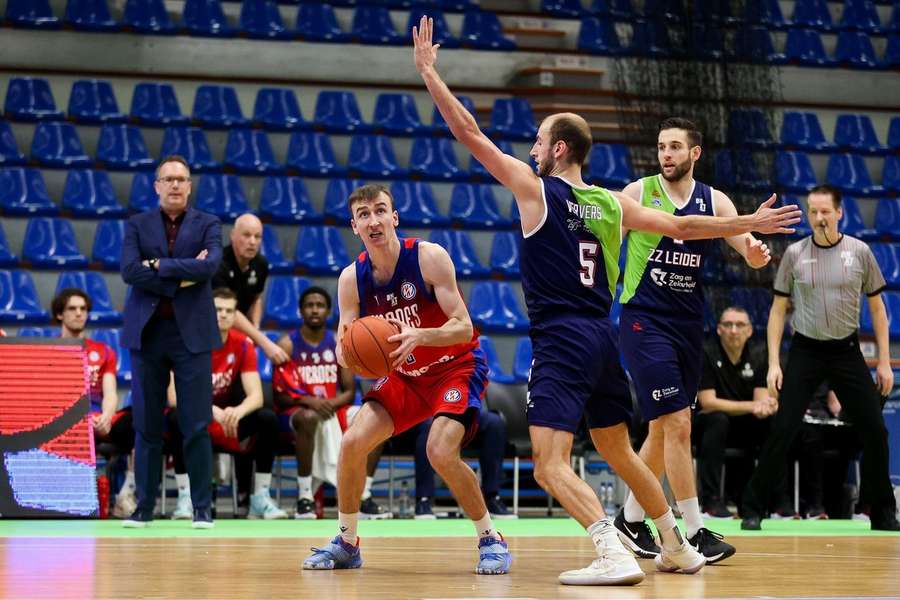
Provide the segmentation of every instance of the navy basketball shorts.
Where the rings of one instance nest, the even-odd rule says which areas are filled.
[[[630,308],[626,304],[620,318],[620,341],[624,363],[634,383],[642,416],[645,420],[649,421],[691,406],[695,403],[702,369],[703,345],[703,321],[696,319],[683,319]]]
[[[559,315],[532,325],[530,332],[533,352],[533,360],[528,386],[527,417],[529,425],[546,427],[575,433],[584,417],[589,428],[609,427],[623,422],[630,423],[632,403],[626,376],[620,362],[615,327],[607,317],[584,317],[569,315]]]

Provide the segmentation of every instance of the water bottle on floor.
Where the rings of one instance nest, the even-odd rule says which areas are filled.
[[[401,488],[399,500],[399,518],[410,518],[412,513],[412,501],[409,490],[408,482],[404,479],[401,483]]]

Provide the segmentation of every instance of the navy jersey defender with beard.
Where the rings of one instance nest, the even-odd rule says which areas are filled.
[[[560,177],[541,177],[542,197],[545,207],[544,219],[531,231],[525,232],[521,252],[522,285],[531,323],[530,334],[533,350],[533,362],[528,387],[527,417],[530,425],[549,427],[574,433],[585,414],[590,428],[607,427],[631,420],[631,400],[625,375],[620,364],[616,332],[608,317],[619,273],[618,260],[622,237],[622,209],[618,199],[607,190],[595,186],[576,188]]]

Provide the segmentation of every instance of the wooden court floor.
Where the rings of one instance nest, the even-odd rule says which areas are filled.
[[[167,599],[219,598],[223,599],[314,598],[366,599],[473,598],[603,598],[900,597],[900,536],[877,537],[732,537],[739,553],[721,565],[710,566],[693,576],[656,573],[652,561],[640,561],[648,577],[635,587],[569,587],[556,584],[559,571],[584,566],[592,559],[593,549],[587,537],[517,537],[509,540],[514,559],[512,573],[502,576],[473,575],[476,554],[472,538],[372,538],[363,540],[364,567],[353,571],[319,572],[301,571],[299,567],[310,546],[324,542],[319,538],[45,538],[23,537],[0,538],[0,599],[124,599],[128,598]]]

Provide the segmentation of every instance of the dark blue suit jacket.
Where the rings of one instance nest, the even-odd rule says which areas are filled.
[[[169,258],[168,245],[160,210],[155,208],[133,216],[126,222],[121,261],[121,272],[123,279],[130,287],[124,310],[121,343],[126,348],[140,351],[142,332],[158,306],[161,297],[172,298],[176,321],[186,348],[193,353],[207,352],[222,346],[212,296],[211,281],[222,259],[221,224],[217,217],[189,207],[174,244],[173,257]],[[142,260],[159,258],[158,271],[142,265]],[[205,260],[194,258],[205,248],[209,253]],[[195,281],[194,285],[181,287],[182,281]]]

